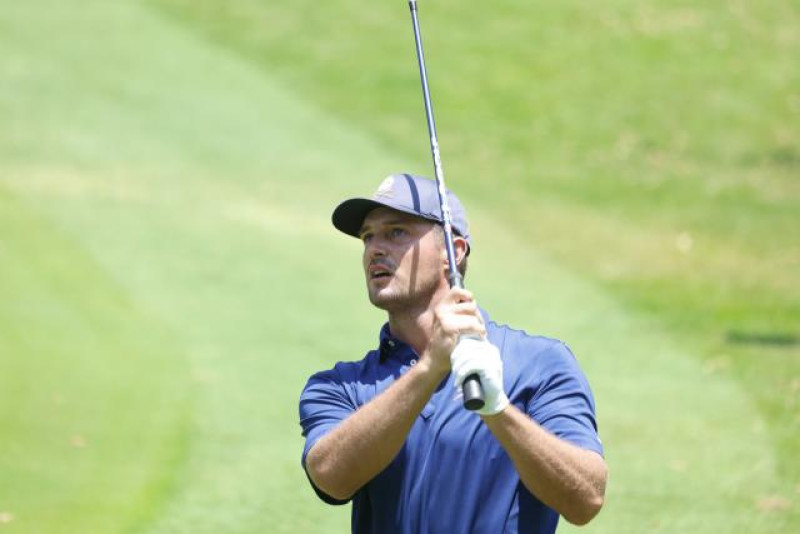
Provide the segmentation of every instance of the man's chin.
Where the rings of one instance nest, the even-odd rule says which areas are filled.
[[[373,306],[391,313],[397,312],[401,312],[419,308],[428,304],[436,291],[436,286],[432,284],[419,286],[410,291],[406,288],[398,288],[387,285],[380,287],[367,287],[369,300]]]
[[[396,304],[399,299],[397,295],[393,295],[389,293],[381,291],[371,292],[370,290],[369,295],[369,299],[372,305],[380,309],[386,310],[391,308],[393,303]]]
[[[391,311],[405,306],[409,300],[407,295],[401,295],[387,289],[389,288],[383,288],[375,291],[369,291],[369,299],[372,305],[380,309],[387,311]]]

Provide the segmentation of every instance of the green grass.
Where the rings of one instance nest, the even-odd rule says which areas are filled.
[[[184,355],[171,343],[161,324],[148,317],[132,303],[129,296],[95,261],[62,232],[17,201],[6,189],[0,186],[0,291],[3,297],[0,307],[0,349],[2,369],[0,384],[4,400],[0,409],[0,434],[3,438],[0,485],[2,508],[16,517],[23,532],[117,531],[126,525],[148,520],[157,513],[181,468],[189,436],[187,421],[190,410]]]
[[[295,405],[306,376],[339,360],[356,358],[373,345],[382,316],[368,307],[358,271],[359,246],[330,229],[329,210],[341,197],[368,192],[384,174],[402,169],[428,173],[430,166],[406,2],[363,5],[352,1],[273,3],[238,0],[164,0],[68,3],[37,0],[0,7],[0,392],[0,530],[11,532],[346,532],[349,511],[317,502],[298,465],[302,446]],[[450,184],[465,200],[477,237],[468,282],[495,318],[569,341],[594,385],[611,474],[607,507],[586,532],[796,532],[800,526],[800,347],[777,342],[800,335],[800,253],[795,235],[800,224],[799,73],[794,66],[800,15],[794,3],[603,4],[498,1],[478,9],[443,0],[420,5],[443,156]]]

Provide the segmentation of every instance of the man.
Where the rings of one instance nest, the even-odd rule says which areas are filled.
[[[554,533],[560,514],[574,524],[587,524],[598,512],[604,500],[606,470],[601,443],[597,436],[593,398],[588,384],[567,346],[556,340],[533,336],[492,322],[467,290],[448,287],[447,262],[436,185],[432,180],[404,174],[387,177],[372,198],[347,199],[333,211],[333,226],[364,241],[363,265],[370,302],[388,313],[388,321],[380,331],[380,345],[358,362],[339,362],[333,369],[312,375],[300,397],[300,421],[306,441],[301,462],[319,498],[330,504],[352,503],[352,532],[377,534]],[[448,191],[459,271],[465,272],[471,242],[465,213],[459,200]],[[476,372],[480,376],[487,404],[477,413],[464,409],[459,394],[464,377]],[[457,343],[461,336],[484,339]]]

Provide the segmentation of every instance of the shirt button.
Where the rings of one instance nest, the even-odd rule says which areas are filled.
[[[410,361],[410,365],[413,366],[417,363],[417,360],[415,359],[411,359]]]

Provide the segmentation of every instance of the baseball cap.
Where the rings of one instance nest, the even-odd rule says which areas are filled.
[[[403,173],[390,175],[383,180],[371,198],[351,198],[340,203],[334,210],[332,216],[333,225],[339,230],[346,234],[357,237],[366,216],[370,211],[379,207],[386,207],[413,215],[441,224],[443,224],[436,181],[424,177]],[[447,189],[447,197],[453,231],[465,239],[471,249],[472,245],[465,211],[457,196]]]

